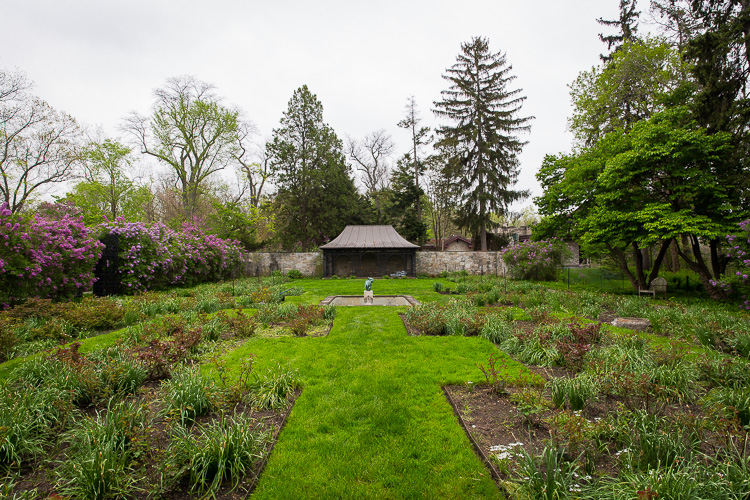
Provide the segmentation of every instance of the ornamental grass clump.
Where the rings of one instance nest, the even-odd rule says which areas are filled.
[[[198,494],[201,498],[214,497],[223,484],[229,482],[233,490],[256,462],[262,459],[269,436],[257,428],[253,420],[242,415],[229,416],[205,425],[199,425],[192,431],[180,426],[174,428],[161,470],[162,487],[166,489],[185,482],[191,495]]]
[[[72,408],[62,400],[62,396],[56,388],[44,387],[38,388],[24,384],[10,385],[6,383],[0,385],[0,468],[11,467],[19,468],[27,460],[33,460],[43,454],[46,435],[53,428],[62,426]]]
[[[122,402],[109,406],[106,416],[98,413],[94,418],[88,417],[84,419],[74,428],[65,434],[64,439],[69,445],[66,456],[56,471],[59,487],[65,495],[75,498],[97,499],[124,497],[138,490],[135,486],[136,478],[132,466],[134,449],[138,442],[138,435],[145,425],[146,410],[132,402]]]
[[[196,369],[184,368],[173,372],[170,380],[165,381],[162,385],[162,391],[165,404],[164,410],[167,415],[176,419],[183,425],[191,424],[198,417],[208,414],[214,407],[212,397],[217,392],[213,385],[203,379]]]
[[[278,366],[276,370],[269,369],[267,376],[257,382],[252,388],[250,392],[250,400],[254,408],[258,410],[276,410],[286,408],[293,393],[299,386],[298,374]]]
[[[425,335],[478,335],[483,325],[483,319],[477,312],[472,303],[467,301],[452,300],[447,304],[435,302],[417,305],[408,309],[405,314],[407,320],[411,326]]]
[[[569,252],[563,241],[555,238],[551,240],[532,241],[530,240],[502,249],[501,257],[508,268],[512,277],[516,279],[539,281],[554,281],[557,276],[557,271],[561,268],[563,259]]]

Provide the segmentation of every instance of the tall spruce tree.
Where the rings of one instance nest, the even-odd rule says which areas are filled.
[[[509,204],[527,197],[528,191],[513,190],[520,169],[518,155],[525,144],[517,135],[529,130],[531,117],[519,117],[525,96],[520,95],[521,89],[508,89],[509,84],[515,79],[503,53],[491,53],[487,38],[476,37],[467,43],[463,43],[456,62],[442,77],[451,83],[450,88],[441,92],[443,100],[435,103],[434,114],[454,122],[453,126],[440,126],[437,131],[439,138],[437,146],[450,145],[456,156],[446,163],[447,176],[455,181],[460,195],[460,203],[457,224],[479,235],[482,251],[487,251],[487,230],[492,224],[491,216],[493,212],[504,215]]]
[[[305,85],[295,91],[281,120],[281,126],[273,131],[273,138],[267,145],[270,164],[278,190],[276,201],[278,205],[278,231],[282,245],[288,249],[300,248],[305,252],[335,236],[349,223],[358,222],[361,218],[358,212],[362,206],[343,153],[343,144],[330,126],[323,122],[323,106],[314,94]]]
[[[641,13],[637,9],[637,0],[620,0],[620,14],[618,19],[612,20],[597,19],[597,23],[606,26],[619,28],[619,33],[610,35],[599,34],[600,40],[607,45],[607,49],[611,53],[599,55],[602,61],[607,62],[612,59],[612,53],[618,51],[623,44],[635,40],[638,27],[637,20]]]

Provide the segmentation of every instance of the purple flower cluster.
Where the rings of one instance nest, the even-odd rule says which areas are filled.
[[[726,253],[729,258],[733,260],[736,270],[732,273],[730,273],[721,280],[711,280],[711,284],[715,287],[721,288],[728,292],[736,291],[745,294],[741,296],[741,300],[740,309],[746,310],[750,311],[750,300],[747,299],[750,294],[750,220],[746,220],[739,223],[741,235],[727,235],[726,237],[729,247]]]
[[[94,282],[93,269],[101,254],[103,245],[89,234],[89,230],[84,226],[82,217],[67,213],[36,215],[26,220],[17,214],[12,214],[5,202],[0,208],[0,291],[8,301],[17,301],[32,297],[59,299],[72,297],[78,292],[89,290]]]
[[[242,257],[242,248],[238,241],[232,240],[225,240],[205,232],[198,222],[194,221],[184,225],[181,231],[176,231],[160,223],[146,224],[141,222],[129,223],[120,218],[112,222],[105,223],[98,227],[101,235],[114,234],[119,235],[119,270],[121,289],[126,293],[131,293],[174,286],[188,286],[203,282],[217,281],[229,277],[232,270],[241,264]]]
[[[518,279],[546,281],[551,281],[555,279],[557,270],[562,264],[562,258],[566,247],[563,241],[554,238],[550,240],[533,241],[529,240],[503,249],[500,255],[513,276]]]

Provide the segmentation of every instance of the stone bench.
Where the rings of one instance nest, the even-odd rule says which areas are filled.
[[[651,283],[650,287],[647,289],[643,289],[639,288],[639,297],[643,294],[651,294],[652,298],[656,298],[658,294],[663,294],[665,299],[667,298],[667,279],[660,277],[656,277]]]

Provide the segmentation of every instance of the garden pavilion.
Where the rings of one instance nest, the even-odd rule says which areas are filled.
[[[416,277],[416,250],[420,247],[407,241],[390,225],[370,225],[366,226],[348,225],[340,235],[330,242],[319,247],[323,251],[324,265],[323,276],[328,277],[333,275],[342,276],[374,277],[403,272],[408,276]]]

